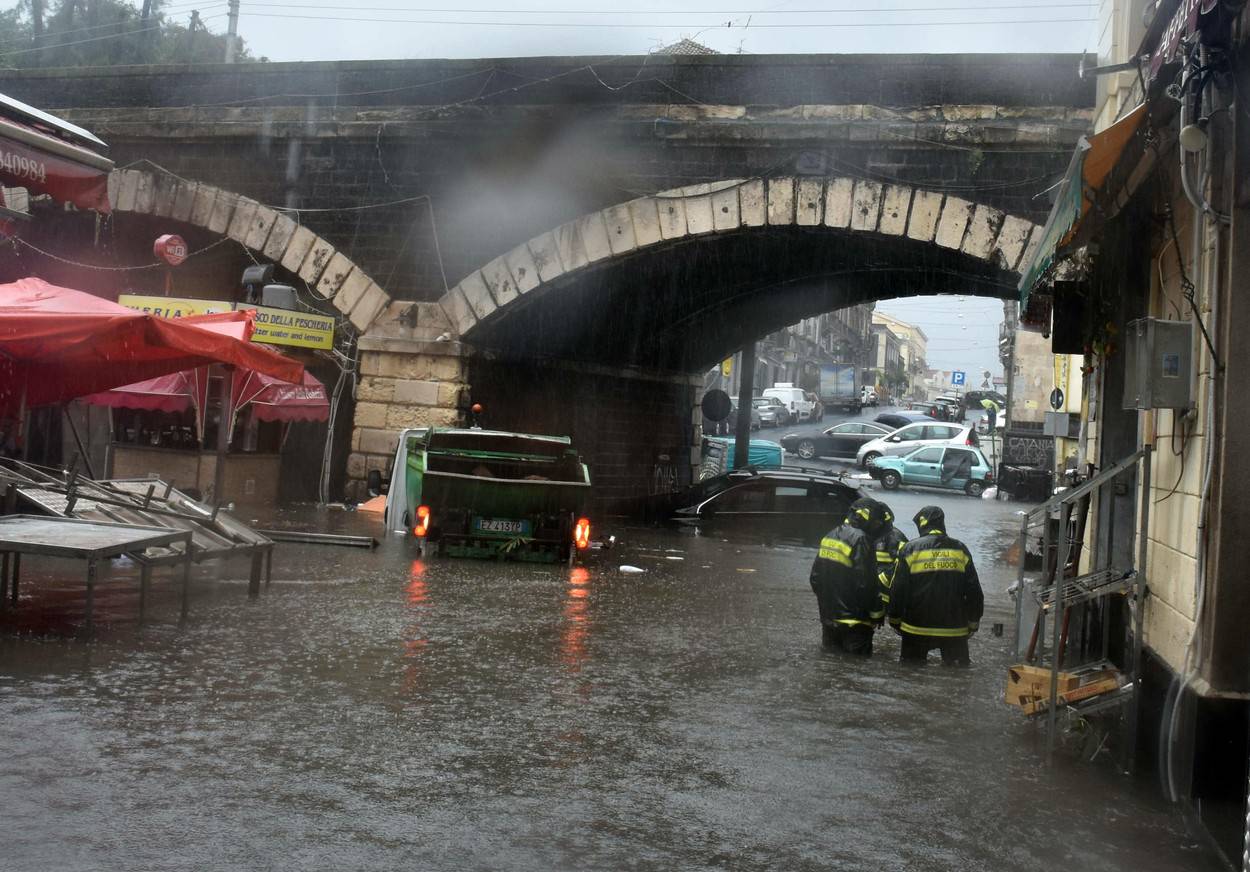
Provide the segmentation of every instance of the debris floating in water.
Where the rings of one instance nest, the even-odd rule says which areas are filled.
[[[624,574],[640,574],[646,572],[642,568],[630,565],[621,565],[618,570]]]

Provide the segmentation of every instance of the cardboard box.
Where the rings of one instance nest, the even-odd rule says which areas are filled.
[[[1119,676],[1113,673],[1108,677],[1100,677],[1076,688],[1059,694],[1057,698],[1057,706],[1062,706],[1120,689]],[[1049,709],[1049,695],[1045,697],[1026,703],[1021,706],[1026,715],[1033,715],[1042,713]]]
[[[1025,664],[1009,666],[1005,700],[1009,704],[1022,706],[1031,701],[1042,698],[1050,699],[1051,669]],[[1080,685],[1080,678],[1076,674],[1068,672],[1059,672],[1057,685],[1059,693],[1075,690]]]

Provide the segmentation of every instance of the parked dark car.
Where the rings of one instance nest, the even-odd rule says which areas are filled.
[[[855,457],[859,449],[864,443],[888,434],[896,428],[880,423],[855,421],[839,424],[825,430],[819,434],[789,434],[781,438],[780,442],[784,450],[805,459],[820,457]]]
[[[931,417],[919,412],[888,412],[879,414],[874,418],[874,422],[883,424],[893,429],[896,429],[918,421],[931,420]]]
[[[825,533],[842,522],[852,502],[860,496],[858,490],[842,481],[838,476],[783,468],[779,470],[740,470],[702,481],[687,492],[687,504],[675,512],[675,520],[719,535],[792,540],[815,546]]]

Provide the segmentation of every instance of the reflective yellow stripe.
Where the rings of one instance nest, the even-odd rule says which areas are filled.
[[[855,509],[855,514],[862,518],[864,521],[869,520],[870,516],[869,510],[865,508],[861,508],[856,510]]]
[[[854,566],[851,557],[852,550],[851,546],[839,540],[832,538],[823,538],[821,543],[818,556],[823,559],[827,559],[849,567]]]
[[[906,556],[905,560],[912,573],[919,573],[945,571],[966,571],[970,558],[966,553],[957,549],[933,549],[921,551]]]
[[[890,562],[894,560],[894,555],[887,551],[876,550],[876,559],[880,562]]]
[[[885,610],[879,610],[877,611],[870,612],[870,617],[876,620],[882,619],[885,614]]]
[[[960,637],[968,635],[969,631],[967,627],[961,628],[932,628],[918,627],[901,621],[901,630],[909,634],[939,637]]]
[[[879,580],[883,587],[889,590],[892,586],[892,577],[885,572],[880,572],[878,575]]]
[[[874,625],[870,622],[857,619],[837,619],[834,623],[847,626],[860,626],[873,627]]]

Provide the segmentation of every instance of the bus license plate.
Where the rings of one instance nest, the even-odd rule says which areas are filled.
[[[477,518],[474,522],[474,531],[481,533],[527,536],[530,534],[530,522],[523,520],[484,518]]]

